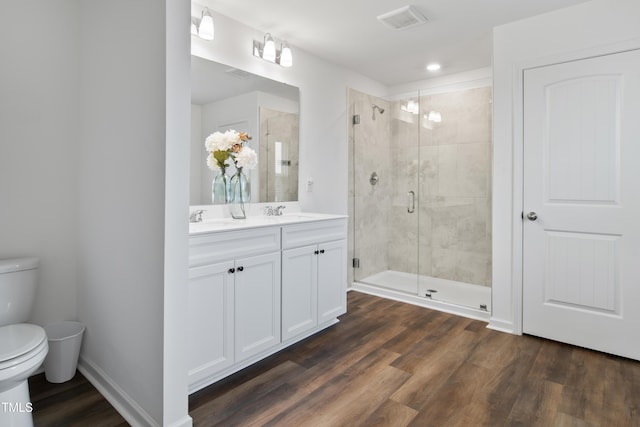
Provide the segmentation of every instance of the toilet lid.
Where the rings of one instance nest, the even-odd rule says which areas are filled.
[[[44,329],[40,326],[29,324],[15,324],[1,327],[0,328],[0,363],[20,356],[27,353],[35,348],[43,342],[47,338]]]

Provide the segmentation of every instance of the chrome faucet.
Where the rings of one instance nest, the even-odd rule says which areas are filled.
[[[287,208],[285,207],[287,206],[282,205],[275,207],[269,205],[264,208],[264,214],[267,216],[282,216],[283,212],[283,209]]]
[[[204,210],[196,210],[190,214],[189,221],[192,223],[202,222]]]

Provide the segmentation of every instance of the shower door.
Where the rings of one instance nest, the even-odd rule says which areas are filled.
[[[350,174],[351,186],[350,203],[353,238],[354,267],[353,280],[366,285],[373,285],[380,288],[414,295],[418,295],[419,217],[418,182],[420,169],[418,96],[399,100],[385,100],[351,90],[349,94],[350,100],[350,144],[351,154]]]

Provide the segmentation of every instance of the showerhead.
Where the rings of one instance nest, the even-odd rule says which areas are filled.
[[[374,121],[376,118],[375,114],[376,110],[381,114],[383,114],[385,110],[382,108],[374,104],[372,105],[373,111],[372,117]]]

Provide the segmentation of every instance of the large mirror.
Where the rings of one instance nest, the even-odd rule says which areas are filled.
[[[299,128],[299,89],[292,86],[198,57],[192,55],[191,64],[192,93],[190,199],[190,205],[204,205],[211,204],[212,181],[217,172],[208,168],[204,139],[213,132],[231,129],[249,134],[252,138],[247,144],[258,154],[258,166],[247,173],[251,186],[251,202],[278,202],[298,200]]]

